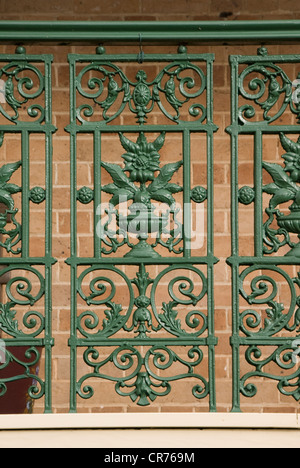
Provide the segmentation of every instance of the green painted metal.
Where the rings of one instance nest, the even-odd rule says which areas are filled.
[[[1,120],[0,131],[0,153],[7,138],[13,134],[22,141],[20,154],[16,154],[13,162],[1,164],[0,173],[0,201],[3,207],[0,216],[1,250],[3,255],[0,259],[1,271],[1,278],[8,277],[0,303],[0,327],[2,348],[0,370],[0,398],[9,395],[11,384],[26,379],[28,383],[28,394],[33,400],[43,398],[45,412],[51,412],[51,351],[53,344],[51,310],[51,270],[54,260],[51,253],[52,209],[52,135],[56,128],[52,125],[51,96],[51,69],[52,55],[27,55],[24,47],[17,47],[15,55],[0,55],[0,77],[4,85],[3,94],[4,98],[0,107]],[[43,203],[45,211],[45,256],[37,258],[30,255],[30,204]],[[33,133],[44,135],[45,141],[45,187],[30,187],[30,137]],[[45,379],[32,373],[32,368],[38,366],[43,351],[45,360]],[[12,363],[19,364],[18,375],[8,375],[6,371]],[[20,173],[20,185],[11,182],[12,177]],[[24,349],[22,357],[16,355],[16,346]],[[15,200],[18,193],[22,195]]]
[[[176,54],[143,54],[142,46],[136,55],[106,55],[104,47],[98,46],[96,55],[70,55],[71,102],[70,107],[71,175],[71,255],[67,262],[71,269],[71,379],[70,412],[77,412],[77,399],[92,398],[95,379],[114,382],[116,392],[144,406],[169,393],[173,381],[187,379],[195,399],[209,398],[209,411],[216,411],[214,372],[216,338],[214,330],[213,271],[216,260],[213,251],[213,139],[212,72],[213,58],[212,54],[190,55],[182,45]],[[241,397],[256,397],[258,381],[274,380],[280,393],[299,400],[299,240],[299,121],[299,76],[292,76],[286,65],[299,64],[299,55],[268,55],[266,48],[260,48],[257,56],[231,56],[232,122],[228,130],[232,144],[232,256],[227,260],[232,269],[232,288],[233,412],[241,411]],[[1,249],[10,256],[0,258],[1,277],[10,274],[0,306],[0,326],[6,347],[6,361],[0,365],[0,370],[16,359],[12,346],[29,347],[21,374],[9,380],[36,379],[29,391],[31,398],[45,398],[45,412],[51,412],[51,350],[54,343],[51,328],[51,271],[54,260],[51,254],[52,204],[52,135],[55,131],[51,118],[51,55],[28,55],[20,45],[14,55],[1,55],[0,79],[5,81],[5,105],[0,106],[1,117],[7,122],[0,126],[0,151],[9,134],[19,135],[22,150],[13,162],[0,164],[0,202],[5,206],[0,215]],[[177,43],[299,41],[300,21],[151,22],[0,22],[0,42],[48,42],[135,43]],[[207,208],[207,252],[204,256],[194,255],[189,240],[191,228],[190,201],[195,204],[205,203]],[[207,185],[193,187],[191,183],[191,137],[198,133],[206,135],[207,153]],[[93,256],[77,256],[77,215],[79,206],[93,206]],[[77,185],[77,146],[80,135],[89,135],[93,140],[93,187]],[[45,256],[30,257],[30,207],[33,203],[45,205]],[[30,185],[30,137],[33,133],[45,136],[45,187]],[[254,186],[239,186],[239,141],[246,135],[253,137]],[[240,256],[239,210],[247,207],[254,220],[254,252]],[[133,212],[131,219],[123,220],[119,211],[118,194],[131,204],[141,204],[143,229],[137,243],[132,242],[130,224],[135,222],[137,212]],[[111,196],[108,217],[118,219],[119,239],[105,225],[97,232],[100,218],[98,208],[107,193]],[[165,164],[160,154],[166,150],[168,135],[181,134],[183,156]],[[162,238],[165,219],[153,213],[152,203],[158,199],[165,202],[175,227],[167,241]],[[113,135],[123,148],[112,163],[103,160],[103,138]],[[269,134],[276,138],[282,155],[274,163],[264,159],[264,140]],[[40,358],[40,346],[45,352],[45,381],[30,373]],[[114,300],[122,281],[127,289],[128,308]],[[182,222],[173,206],[173,201],[179,195],[185,203]],[[168,285],[165,303],[156,303],[156,292],[165,281]],[[126,75],[126,65],[140,63],[140,71],[134,80]],[[157,76],[149,79],[146,74],[147,65],[157,63]],[[175,364],[183,367],[183,372],[162,377]],[[0,399],[7,391],[8,380],[0,379]],[[202,375],[204,349],[208,354],[207,376]],[[165,119],[163,125],[150,120],[154,111]],[[79,375],[80,352],[82,365],[90,367],[87,373]],[[29,73],[40,83],[34,92]],[[106,364],[121,372],[117,375],[104,369]],[[285,289],[291,300],[279,300]],[[203,298],[207,301],[206,311],[199,309]],[[181,309],[189,310],[183,320],[179,319]],[[33,310],[43,300],[43,312]],[[202,84],[194,93],[196,76]],[[85,304],[86,311],[78,311],[80,301]],[[149,242],[150,234],[157,234],[154,243]],[[153,266],[157,266],[157,275],[149,272]],[[21,308],[25,313],[22,321],[18,315]],[[81,82],[85,75],[89,77],[84,87]],[[178,279],[180,295],[174,291]],[[120,118],[131,115],[130,123]],[[246,362],[250,370],[241,372]],[[102,177],[112,179],[103,184]],[[20,183],[13,182],[21,174]],[[118,278],[115,284],[110,275]]]
[[[300,39],[300,20],[256,21],[176,21],[172,22],[156,21],[130,21],[108,22],[74,21],[36,21],[0,21],[0,40],[8,42],[25,41],[63,41],[78,42],[82,41],[95,43],[108,42],[140,41],[138,37],[142,37],[143,42],[156,41],[184,43],[211,41],[215,42],[230,41],[238,41],[242,43],[246,41],[283,41]]]
[[[291,76],[291,64],[300,64],[300,55],[268,55],[267,48],[261,47],[257,56],[231,56],[232,110],[232,124],[227,130],[231,135],[232,149],[232,255],[228,262],[232,268],[232,312],[233,328],[231,342],[233,353],[233,412],[241,411],[241,395],[251,398],[257,394],[259,380],[274,380],[281,394],[300,399],[300,376],[298,356],[300,330],[299,303],[299,243],[296,235],[300,235],[299,214],[299,98],[299,81],[297,76]],[[253,137],[253,186],[240,186],[238,174],[239,169],[240,141],[246,134]],[[254,241],[253,252],[246,256],[240,256],[239,207],[246,207],[254,220]],[[274,153],[274,162],[265,159],[264,140],[269,134],[277,139],[281,156],[279,161]],[[244,372],[244,353],[249,370]],[[292,264],[295,270],[289,269]]]
[[[143,407],[171,392],[173,381],[187,379],[186,385],[196,400],[208,398],[210,411],[216,411],[214,369],[215,365],[214,352],[217,341],[214,331],[213,271],[216,260],[213,254],[213,215],[212,138],[216,128],[212,120],[212,77],[213,55],[188,55],[185,47],[180,47],[180,53],[165,55],[107,55],[103,47],[99,47],[95,55],[69,54],[71,91],[70,110],[71,122],[67,128],[71,141],[71,255],[67,262],[71,268],[71,336],[69,342],[71,353],[71,381],[70,412],[76,412],[78,399],[87,399],[93,397],[95,381],[111,381],[118,394]],[[191,186],[191,139],[193,134],[205,134],[207,143],[207,187]],[[207,203],[207,253],[201,257],[195,256],[191,247],[191,226],[192,208],[201,203]],[[91,205],[94,222],[93,239],[93,257],[78,256],[77,214],[81,207]],[[83,135],[89,135],[94,143],[90,161],[93,166],[93,185],[77,186],[78,139]],[[162,162],[161,154],[175,132],[181,136],[183,158],[170,154],[167,163]],[[105,160],[104,142],[107,135],[119,144],[120,152],[113,155],[113,161]],[[156,298],[160,285],[166,285],[165,303]],[[109,200],[104,222],[99,213],[105,197]],[[158,214],[154,211],[154,202],[164,203],[164,213]],[[135,81],[127,75],[128,65],[136,68]],[[156,76],[148,79],[149,65],[157,67]],[[174,226],[165,239],[166,223],[171,220]],[[176,196],[182,200],[181,210],[175,206]],[[122,205],[125,201],[129,213],[122,214]],[[113,219],[117,225],[114,232],[109,225]],[[207,366],[204,362],[204,349],[207,349]],[[118,289],[122,287],[125,291],[120,299]],[[201,310],[204,297],[207,311]],[[157,122],[150,119],[153,114],[158,115]],[[157,270],[155,277],[151,272],[156,264]],[[79,355],[83,361],[78,370]],[[178,182],[180,169],[182,181]],[[181,211],[183,223],[178,218]],[[82,371],[84,362],[87,371]]]

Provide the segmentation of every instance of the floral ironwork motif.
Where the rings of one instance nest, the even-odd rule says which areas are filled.
[[[0,246],[8,252],[16,254],[20,253],[21,249],[20,247],[15,248],[21,239],[21,224],[16,220],[16,216],[19,210],[15,206],[13,195],[21,191],[21,187],[10,182],[10,180],[15,171],[17,171],[21,165],[21,161],[5,164],[0,167],[0,202],[4,208],[0,214],[0,233],[4,237],[0,241]],[[0,146],[2,146],[5,133],[1,132]],[[14,224],[12,229],[9,224]]]
[[[167,164],[160,168],[160,156],[158,152],[165,143],[165,132],[161,134],[152,144],[147,141],[145,134],[141,131],[136,143],[129,140],[121,132],[119,136],[121,143],[126,152],[122,156],[126,163],[123,169],[117,164],[102,162],[102,166],[112,177],[114,183],[103,186],[101,190],[112,195],[110,202],[114,207],[123,202],[134,201],[129,207],[130,214],[126,216],[121,215],[118,210],[114,210],[119,228],[125,233],[128,245],[130,245],[127,233],[138,233],[139,244],[131,246],[131,250],[126,256],[139,257],[155,257],[160,256],[147,241],[148,235],[152,233],[157,233],[157,242],[160,242],[160,237],[168,221],[169,214],[175,213],[175,200],[173,194],[181,192],[183,187],[169,181],[182,165],[182,161]],[[155,207],[150,200],[162,202],[170,206],[170,211],[166,215],[156,216]],[[176,240],[171,237],[168,245]],[[177,239],[176,244],[182,239]],[[125,173],[129,172],[129,178]],[[147,181],[152,183],[146,185]],[[117,239],[114,246],[117,246]],[[160,174],[155,175],[156,171]],[[104,231],[104,235],[108,233]]]
[[[287,137],[284,133],[280,133],[280,138],[281,144],[287,153],[282,156],[285,166],[284,168],[278,164],[263,162],[263,167],[271,176],[274,182],[264,186],[263,191],[271,195],[269,206],[265,211],[268,215],[268,219],[264,225],[264,239],[266,244],[265,251],[267,253],[275,252],[281,247],[286,244],[290,245],[292,248],[287,255],[292,256],[300,256],[300,250],[300,175],[300,137],[296,143]],[[286,202],[293,202],[289,209],[291,213],[287,215],[279,211],[278,206]],[[289,232],[298,234],[299,240],[298,244],[291,243]],[[275,217],[279,226],[277,230],[269,227]]]

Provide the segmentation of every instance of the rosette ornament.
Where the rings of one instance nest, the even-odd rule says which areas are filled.
[[[126,163],[124,171],[128,171],[130,175],[129,177],[132,182],[146,183],[148,181],[153,181],[155,171],[160,171],[159,162],[160,156],[158,152],[163,146],[165,139],[165,134],[163,133],[152,143],[148,143],[146,138],[143,132],[141,132],[136,142],[137,143],[132,142],[120,133],[120,140],[123,147],[126,151],[122,156]]]

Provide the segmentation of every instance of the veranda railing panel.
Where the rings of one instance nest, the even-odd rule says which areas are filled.
[[[231,56],[232,114],[232,124],[228,129],[232,142],[232,257],[228,260],[232,268],[233,313],[232,317],[233,381],[233,411],[241,411],[241,394],[247,398],[256,398],[260,384],[264,382],[263,390],[269,385],[268,380],[273,381],[281,395],[300,400],[299,343],[299,236],[300,232],[299,183],[300,179],[298,169],[300,158],[299,131],[299,76],[298,71],[300,55],[269,55],[266,48],[260,47],[257,56]],[[253,137],[252,151],[253,177],[251,185],[239,186],[239,144],[246,134]],[[248,207],[249,223],[249,239],[254,239],[254,243],[249,242],[246,249],[240,250],[239,215]],[[277,149],[271,155],[264,143],[270,135],[277,141]]]
[[[212,55],[189,55],[185,47],[180,47],[178,54],[144,56],[141,48],[140,55],[106,55],[104,47],[98,47],[96,55],[69,55],[71,87],[71,122],[68,128],[71,139],[71,176],[72,252],[69,261],[72,271],[72,319],[70,345],[71,349],[71,411],[76,411],[76,396],[87,399],[92,398],[96,387],[103,394],[102,380],[114,382],[113,388],[120,397],[128,397],[139,406],[147,406],[158,397],[165,398],[172,390],[173,382],[184,380],[188,399],[208,399],[211,412],[216,410],[214,374],[214,351],[217,341],[214,333],[213,302],[213,268],[216,261],[213,254],[213,216],[212,143],[215,127],[212,120]],[[78,238],[76,217],[83,205],[95,221],[90,255],[82,255]],[[93,168],[92,183],[79,187],[76,180],[80,141],[92,140],[90,163]],[[202,203],[207,213],[205,247],[192,237],[192,217]],[[192,184],[191,158],[201,163],[207,175],[202,185]],[[190,152],[194,135],[204,135],[205,152],[198,147],[195,156]],[[79,351],[87,368],[81,376],[77,369]]]
[[[0,109],[0,142],[2,157],[0,172],[1,186],[0,197],[2,206],[0,218],[1,228],[1,276],[2,280],[0,325],[1,335],[0,389],[1,401],[1,412],[31,412],[33,400],[44,399],[45,412],[51,411],[51,350],[53,345],[52,332],[51,304],[52,296],[51,288],[52,250],[52,135],[56,128],[52,125],[51,94],[52,90],[51,79],[52,55],[27,55],[24,47],[17,47],[15,55],[0,55],[1,100]],[[32,177],[31,142],[38,134],[44,138],[44,159],[38,180]],[[41,221],[38,237],[32,233],[32,224],[37,217]],[[37,249],[35,243],[40,243],[43,247]],[[13,141],[13,151],[9,150]],[[43,368],[38,371],[43,362]]]

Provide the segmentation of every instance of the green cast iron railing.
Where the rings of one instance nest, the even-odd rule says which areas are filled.
[[[86,400],[94,395],[93,380],[106,379],[115,383],[115,390],[120,395],[129,397],[140,406],[147,406],[158,397],[169,395],[174,380],[188,379],[186,386],[197,400],[209,397],[211,411],[216,411],[214,368],[214,349],[217,342],[214,332],[213,303],[213,267],[216,260],[213,255],[212,138],[216,128],[212,121],[212,55],[188,55],[185,47],[181,47],[178,54],[162,55],[125,55],[106,55],[104,47],[98,47],[96,55],[69,55],[71,92],[70,123],[67,129],[71,139],[71,256],[68,261],[72,272],[72,320],[70,344],[71,352],[71,411],[76,411],[77,405],[76,395]],[[89,257],[77,256],[78,237],[76,218],[79,206],[93,204],[93,255]],[[207,153],[202,164],[208,166],[206,186],[191,186],[191,137],[197,133],[206,135]],[[204,256],[196,257],[191,248],[191,228],[192,210],[199,203],[207,204],[207,251]],[[76,146],[81,135],[91,135],[94,144],[90,162],[93,167],[93,186],[78,187],[76,181],[78,153]],[[161,151],[171,143],[174,132],[181,137],[181,145],[168,164],[161,161]],[[111,155],[108,162],[103,145],[107,135],[120,142],[119,153]],[[82,359],[87,367],[86,374],[77,375],[78,350],[84,348]],[[163,303],[156,298],[157,290],[169,278]],[[104,222],[99,211],[104,202],[105,195],[109,205],[105,212],[109,219]],[[156,215],[154,205],[155,201],[165,205],[164,213]],[[164,118],[164,124],[158,123],[150,117],[155,113]],[[126,76],[129,65],[135,69],[134,78]],[[149,66],[154,66],[156,75],[148,79]],[[166,238],[165,231],[167,221],[174,223]],[[154,278],[151,272],[152,265],[157,265],[159,271]],[[85,304],[82,313],[78,311],[79,297]],[[204,362],[204,347],[208,349],[208,367]],[[129,212],[123,216],[121,207],[125,201]],[[201,310],[201,301],[206,296],[206,311]],[[116,225],[115,232],[109,226],[113,219]],[[179,211],[183,212],[183,223],[178,220]],[[118,287],[123,287],[123,297],[118,295]],[[181,204],[181,208],[176,207],[176,200]],[[182,176],[176,175],[182,168]],[[124,123],[119,123],[124,114]]]
[[[175,381],[182,381],[191,401],[208,401],[209,411],[216,411],[215,350],[218,342],[214,328],[214,266],[216,262],[213,245],[213,136],[217,129],[213,122],[213,54],[188,54],[186,46],[181,46],[175,54],[143,54],[143,43],[221,43],[225,41],[299,41],[299,21],[237,22],[120,23],[58,22],[0,22],[0,40],[4,43],[19,41],[115,42],[134,41],[140,48],[139,53],[107,55],[104,46],[98,46],[95,55],[70,54],[70,123],[66,129],[70,133],[71,167],[71,255],[67,262],[71,268],[70,391],[70,412],[76,412],[78,404],[98,393],[101,402],[102,382],[114,389],[121,399],[144,407],[169,394]],[[232,269],[232,360],[233,412],[241,411],[242,399],[255,398],[260,382],[275,381],[280,395],[299,400],[299,242],[299,111],[298,55],[272,55],[262,46],[256,56],[231,55],[232,121],[228,130],[232,143],[232,256],[227,260]],[[2,99],[1,103],[0,152],[13,134],[20,142],[20,152],[2,163],[0,169],[1,235],[3,292],[0,305],[1,357],[0,398],[8,398],[10,384],[26,380],[30,399],[44,399],[45,412],[51,412],[51,352],[53,344],[51,319],[52,219],[52,135],[56,130],[52,123],[51,55],[27,55],[24,47],[18,46],[15,55],[1,55]],[[31,138],[34,134],[45,137],[45,184],[37,187],[30,184]],[[30,221],[35,206],[45,210],[44,256],[38,257],[31,255]],[[249,150],[254,169],[253,180],[246,186],[239,185],[239,167],[243,138],[250,138]],[[199,207],[206,213],[205,250],[192,247],[192,218]],[[81,186],[77,185],[78,162],[83,141],[90,149],[92,180]],[[88,213],[93,221],[91,253],[83,254],[77,217],[84,212]],[[254,222],[253,232],[249,232],[246,252],[239,229],[239,213],[242,208]],[[196,158],[192,149],[197,138],[202,142],[197,147],[196,160],[204,169],[198,182],[190,167]],[[268,154],[264,143],[271,134],[277,140],[280,156]],[[35,372],[39,362],[45,362],[43,379]],[[5,374],[12,362],[18,366],[16,374]],[[177,150],[168,151],[173,137],[179,142]],[[166,209],[157,213],[153,207],[162,202]]]
[[[31,401],[44,397],[45,412],[50,412],[52,408],[51,397],[51,350],[53,346],[51,304],[52,299],[51,286],[51,269],[54,261],[51,255],[52,243],[52,135],[56,128],[52,124],[51,97],[51,71],[52,55],[27,55],[24,47],[17,47],[15,55],[0,55],[0,77],[3,84],[4,103],[1,104],[0,151],[4,152],[5,143],[14,134],[20,141],[20,153],[16,150],[13,155],[8,154],[6,163],[2,161],[0,169],[0,199],[3,208],[0,216],[1,248],[2,252],[1,265],[1,277],[7,278],[2,282],[6,283],[0,306],[1,350],[0,377],[1,412],[16,411],[19,401],[12,402],[9,395],[14,394],[16,399],[25,397],[16,390],[19,383],[25,382],[28,394],[27,407],[23,408],[24,412],[31,412]],[[30,147],[30,137],[43,134],[45,143],[44,187],[31,186],[30,169],[31,154]],[[44,239],[44,255],[38,258],[32,254],[31,226],[30,221],[32,207],[39,205],[45,212]],[[42,378],[38,372],[43,356],[45,364]],[[19,184],[12,183],[12,179],[19,174]]]
[[[231,342],[233,350],[233,411],[240,411],[240,395],[251,398],[257,394],[259,381],[271,379],[276,382],[280,394],[300,400],[300,375],[298,358],[300,322],[299,311],[299,238],[300,230],[299,165],[300,157],[299,134],[299,77],[297,67],[300,55],[269,55],[266,47],[260,47],[257,56],[231,56],[232,110],[232,124],[227,130],[231,134],[232,148],[232,256],[228,261],[232,268],[232,335]],[[253,186],[239,186],[240,142],[249,135],[254,139],[251,157],[254,169]],[[253,237],[254,243],[251,253],[250,243],[248,251],[240,255],[239,206],[248,206],[249,234]],[[275,154],[270,155],[263,144],[270,134],[277,140],[280,154],[280,158]],[[248,372],[241,364],[246,361],[249,365]],[[251,217],[254,221],[254,229],[251,233]]]

